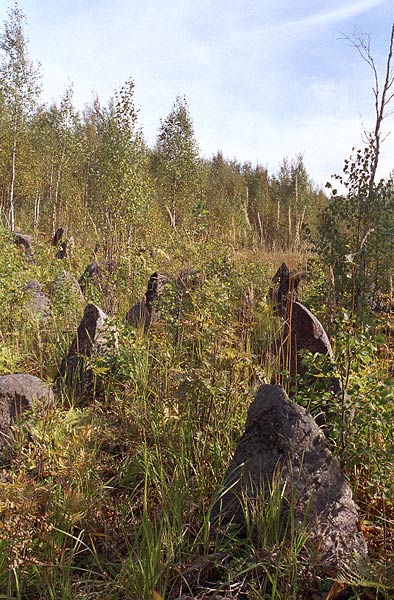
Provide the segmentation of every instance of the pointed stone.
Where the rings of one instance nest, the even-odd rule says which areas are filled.
[[[29,312],[40,318],[44,321],[48,321],[50,314],[50,299],[48,295],[44,292],[43,288],[40,283],[36,280],[31,280],[26,284],[25,289],[29,297],[26,307]]]
[[[91,303],[86,306],[83,317],[78,328],[76,337],[75,337],[67,354],[63,359],[59,371],[62,382],[72,394],[74,400],[79,400],[85,397],[90,397],[93,391],[94,376],[90,369],[88,369],[86,363],[87,359],[96,354],[100,354],[106,342],[106,325],[107,315],[98,307]]]
[[[143,327],[146,332],[152,323],[160,321],[161,317],[161,313],[160,309],[157,305],[157,302],[164,290],[167,279],[162,273],[156,272],[150,276],[148,283],[147,289],[142,299],[130,308],[125,317],[126,324],[136,327]]]
[[[306,545],[312,555],[325,567],[336,570],[355,554],[365,555],[367,551],[365,541],[358,529],[358,516],[351,490],[337,460],[328,449],[324,435],[309,413],[289,399],[282,387],[278,385],[262,385],[249,409],[245,430],[224,479],[224,490],[212,511],[213,521],[222,525],[235,522],[242,526],[246,525],[241,497],[257,500],[257,505],[266,500],[276,476],[283,491],[280,519],[284,530],[289,518],[289,509],[294,511],[293,517],[295,524],[307,528],[309,535]]]

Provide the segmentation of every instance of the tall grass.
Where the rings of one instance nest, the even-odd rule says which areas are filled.
[[[214,536],[209,513],[243,428],[246,412],[259,381],[272,378],[263,359],[281,324],[273,317],[267,298],[270,279],[277,265],[269,267],[259,253],[251,250],[238,253],[206,244],[187,253],[178,248],[171,258],[171,276],[185,266],[194,266],[201,274],[201,286],[190,291],[182,312],[177,305],[177,292],[169,286],[162,303],[163,319],[146,334],[123,326],[123,313],[142,294],[151,271],[169,264],[165,256],[162,264],[142,266],[136,259],[126,261],[128,280],[137,286],[131,291],[122,279],[114,280],[118,311],[113,318],[118,334],[118,347],[90,360],[89,367],[101,382],[100,391],[82,407],[70,406],[69,395],[59,396],[53,410],[36,411],[13,428],[11,445],[1,451],[2,469],[0,480],[0,598],[36,600],[46,598],[74,600],[97,598],[133,600],[180,598],[182,594],[229,594],[259,599],[297,598],[308,586],[308,566],[302,553],[307,529],[295,527],[290,515],[283,531],[278,525],[284,489],[275,481],[264,503],[245,503],[249,526],[243,536],[229,529],[223,536]],[[55,299],[49,323],[26,317],[24,282],[36,277],[48,288],[60,266],[43,246],[34,265],[27,265],[11,245],[0,249],[2,314],[0,364],[2,372],[28,371],[50,381],[75,332],[82,309],[69,290]],[[74,275],[83,272],[85,252],[73,257]],[[251,311],[243,305],[246,289],[254,301]],[[387,528],[392,528],[391,511],[386,512]],[[354,479],[356,485],[363,485],[362,479]],[[101,303],[99,288],[95,300]],[[328,583],[319,581],[322,591]]]

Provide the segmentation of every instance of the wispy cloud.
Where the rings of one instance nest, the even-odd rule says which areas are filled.
[[[91,90],[96,92],[104,103],[131,74],[136,84],[136,101],[141,107],[141,121],[149,143],[154,143],[160,119],[167,114],[176,95],[185,94],[189,102],[201,150],[207,157],[221,147],[225,155],[243,160],[260,161],[274,171],[282,157],[302,152],[311,174],[319,183],[339,171],[352,146],[360,144],[363,125],[373,120],[370,72],[348,47],[337,42],[338,30],[346,31],[355,27],[372,32],[378,66],[384,66],[388,26],[392,17],[392,0],[275,0],[214,0],[168,0],[164,3],[160,0],[77,0],[18,0],[27,15],[31,54],[43,64],[45,98],[59,98],[69,80],[74,81],[75,101],[79,109],[91,99]],[[394,137],[386,141],[382,163],[389,172],[394,150]],[[0,26],[5,14],[5,3],[12,4],[12,0],[0,0]]]
[[[249,37],[258,37],[267,39],[267,35],[271,41],[278,36],[284,35],[281,39],[282,43],[286,45],[290,40],[288,36],[293,36],[297,37],[309,34],[315,28],[323,27],[346,21],[368,12],[380,5],[387,4],[387,0],[360,0],[343,3],[334,1],[330,4],[339,4],[332,8],[311,13],[310,2],[307,3],[307,7],[302,8],[302,2],[298,12],[303,15],[292,19],[286,19],[286,15],[288,11],[288,2],[282,2],[282,6],[280,12],[274,12],[263,6],[261,10],[265,17],[265,21],[264,26],[260,24],[261,19],[257,19],[256,25],[246,30],[233,32],[233,39],[240,42]]]
[[[349,2],[330,10],[306,16],[306,17],[283,23],[281,27],[286,28],[290,27],[297,28],[312,27],[321,26],[338,22],[347,19],[352,18],[360,14],[368,11],[385,2],[385,0],[360,0],[356,2]]]

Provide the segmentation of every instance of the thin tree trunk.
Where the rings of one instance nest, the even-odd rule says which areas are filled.
[[[304,207],[301,217],[298,220],[296,224],[295,241],[295,249],[297,252],[300,248],[301,242],[301,232],[302,226],[304,222],[306,207]]]
[[[51,206],[53,211],[53,187],[54,167],[54,158],[52,155],[51,163],[51,167],[49,181],[49,196],[48,200],[50,208]],[[53,225],[53,218],[52,221],[52,233],[54,236]]]
[[[249,201],[249,189],[247,185],[246,187],[246,193],[243,205],[243,209],[245,216],[246,223],[249,230],[253,229],[252,228],[249,217],[248,213]]]
[[[394,47],[394,24],[392,24],[389,48],[386,63],[386,68],[384,80],[381,91],[378,71],[373,57],[370,50],[369,37],[365,38],[364,34],[355,35],[350,39],[362,58],[369,65],[373,72],[375,81],[373,91],[375,99],[375,123],[374,130],[370,132],[365,131],[366,137],[373,152],[372,160],[370,168],[367,197],[361,199],[360,205],[363,223],[361,228],[361,219],[359,219],[359,228],[360,234],[358,240],[362,237],[363,241],[368,237],[370,229],[370,212],[374,204],[375,184],[376,175],[379,161],[382,138],[381,126],[386,116],[388,116],[387,109],[394,98],[393,86],[394,82],[394,72],[392,66]],[[365,289],[367,274],[367,250],[365,243],[361,242],[359,263],[356,278],[358,282],[354,299],[354,306],[358,307],[361,301],[363,290]]]
[[[38,190],[36,193],[34,211],[34,230],[38,229],[40,217],[40,210],[41,196]]]
[[[52,219],[52,235],[54,235],[56,231],[57,227],[58,205],[61,176],[62,174],[62,169],[65,153],[65,147],[63,147],[57,172],[56,182],[55,189],[55,194],[53,206]]]
[[[14,130],[14,135],[12,155],[12,172],[11,176],[10,197],[10,226],[11,230],[15,230],[15,210],[14,195],[14,191],[16,175],[16,156],[17,144],[16,133]]]
[[[263,249],[265,245],[264,236],[264,228],[262,219],[260,213],[257,213],[257,220],[259,232],[260,245]]]
[[[169,216],[170,220],[171,227],[175,230],[176,230],[176,218],[175,209],[174,207],[172,211],[168,206],[165,206],[167,212]]]

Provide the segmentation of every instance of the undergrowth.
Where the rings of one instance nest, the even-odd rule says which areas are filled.
[[[59,393],[53,408],[35,409],[13,426],[9,442],[1,448],[0,505],[0,597],[10,599],[84,599],[145,600],[186,597],[272,599],[326,597],[333,582],[318,575],[302,552],[308,535],[306,527],[291,531],[290,541],[276,527],[282,496],[280,485],[272,488],[268,504],[248,507],[251,527],[242,537],[230,528],[221,537],[213,536],[209,513],[220,489],[222,478],[244,428],[246,411],[259,384],[272,378],[264,357],[279,328],[268,301],[269,282],[277,266],[255,251],[239,252],[206,243],[203,248],[168,249],[156,263],[131,255],[120,259],[120,273],[110,283],[114,299],[112,325],[117,337],[103,354],[90,360],[88,365],[100,382],[95,397],[78,403]],[[378,575],[376,564],[388,565],[393,555],[393,445],[391,429],[394,388],[382,350],[385,341],[373,331],[358,331],[342,314],[336,325],[335,346],[336,362],[328,363],[318,356],[305,357],[310,377],[293,383],[297,400],[313,412],[327,411],[326,431],[332,448],[343,465],[364,518],[363,524],[375,561],[367,573],[356,566],[340,576],[348,587],[348,598],[363,598],[363,585],[388,598],[390,575]],[[56,277],[65,269],[78,279],[86,266],[87,251],[76,249],[68,264],[53,258],[53,249],[44,240],[36,245],[35,261],[30,264],[2,231],[0,254],[1,347],[0,373],[28,372],[51,382],[72,339],[84,308],[71,279],[52,292],[52,311],[47,320],[30,312],[26,282],[37,278],[49,294]],[[175,283],[169,283],[161,304],[162,318],[147,333],[124,325],[124,312],[143,295],[148,277],[155,270],[165,271],[172,280],[184,268],[196,269],[200,283],[183,296],[181,309]],[[108,298],[108,289],[92,282],[89,296],[102,306]],[[339,378],[350,400],[332,393],[327,382],[333,377]]]

